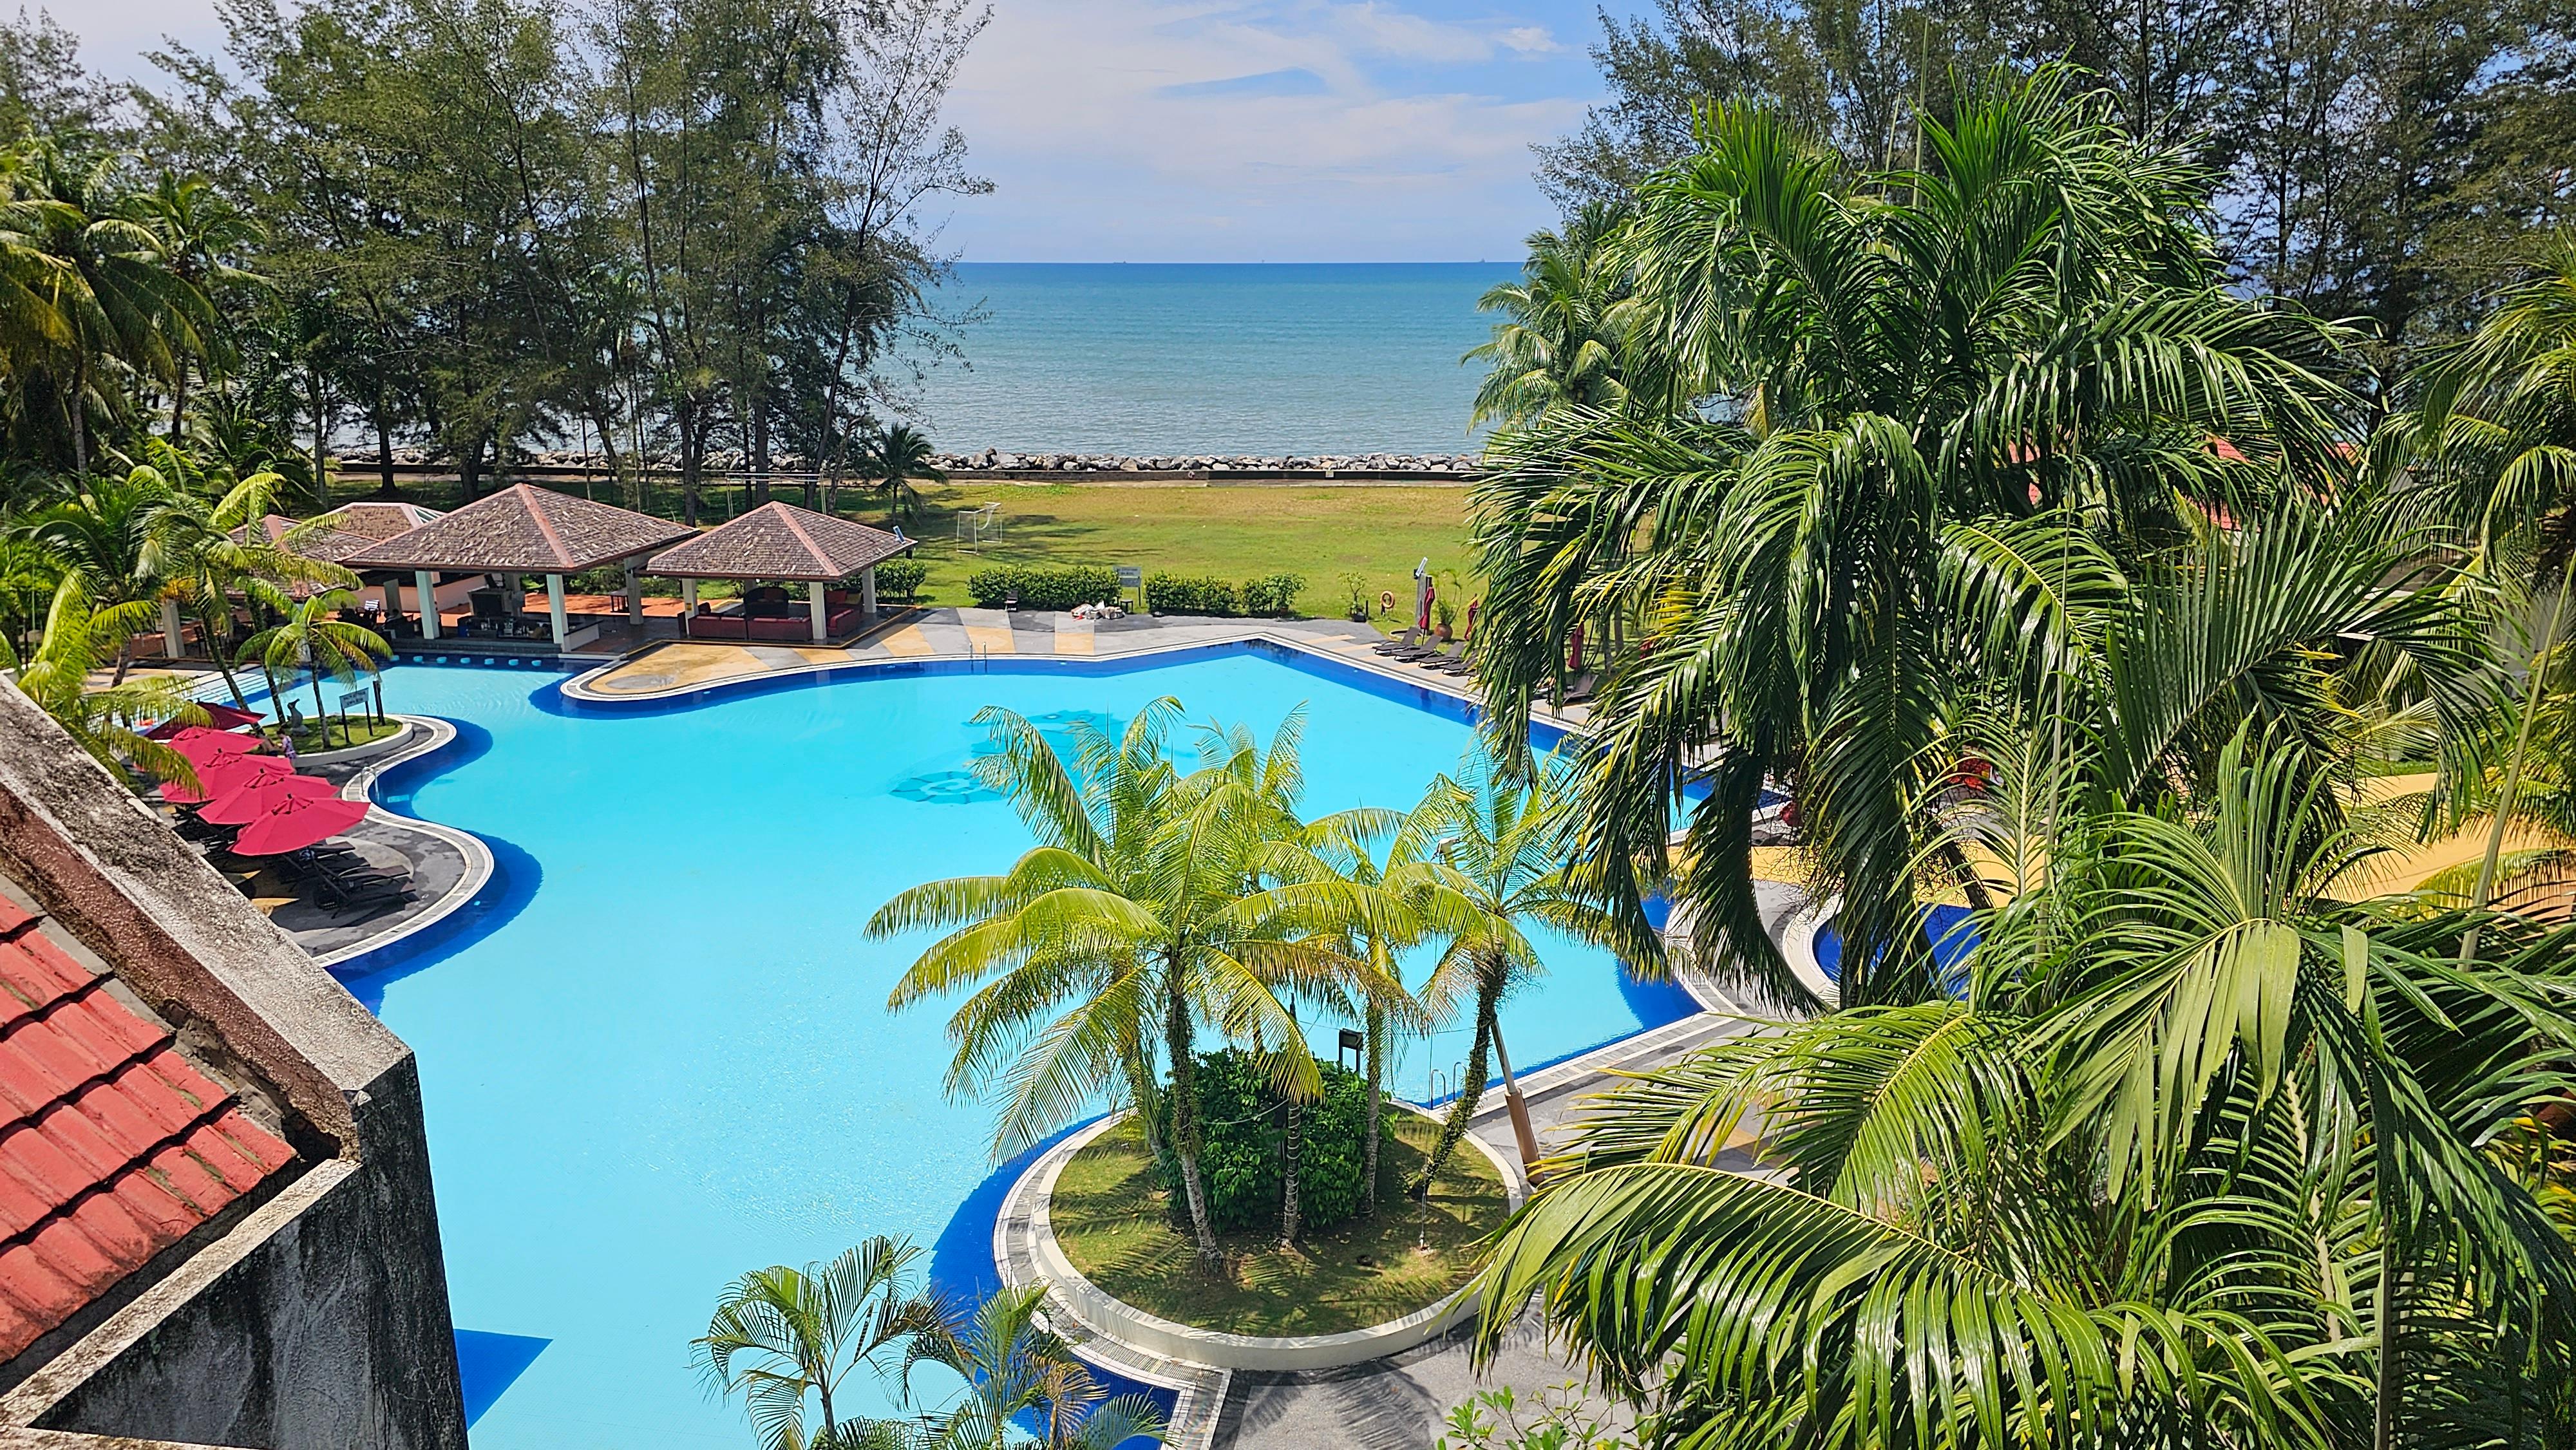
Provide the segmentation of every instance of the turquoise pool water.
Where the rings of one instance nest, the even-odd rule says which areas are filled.
[[[353,965],[347,984],[418,1051],[455,1319],[483,1411],[472,1432],[478,1450],[749,1444],[739,1406],[713,1400],[689,1369],[688,1346],[725,1283],[748,1268],[827,1257],[872,1232],[940,1243],[941,1274],[963,1289],[988,1271],[993,1188],[986,1109],[942,1099],[944,1009],[888,1016],[885,993],[921,943],[864,942],[859,925],[892,892],[933,877],[1001,869],[1027,845],[1008,805],[960,787],[958,776],[984,735],[967,721],[986,703],[1059,719],[1090,711],[1123,719],[1155,695],[1176,695],[1194,720],[1251,721],[1264,735],[1299,702],[1309,708],[1307,809],[1411,805],[1430,776],[1455,764],[1471,735],[1453,708],[1412,687],[1344,682],[1334,669],[1233,649],[1153,668],[1006,667],[991,673],[909,673],[744,694],[657,712],[579,713],[560,702],[552,672],[401,665],[384,680],[390,707],[460,721],[460,746],[386,781],[379,796],[395,809],[476,832],[494,845],[503,873],[452,931]],[[1524,1071],[1691,1011],[1677,988],[1638,986],[1605,954],[1551,942],[1548,980],[1504,1008],[1505,1036]],[[1395,1077],[1407,1096],[1464,1055],[1463,1030],[1411,1047]]]

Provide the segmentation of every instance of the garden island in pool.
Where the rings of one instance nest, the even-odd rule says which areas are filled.
[[[886,993],[922,943],[864,941],[859,928],[885,898],[926,879],[1002,869],[1028,845],[1021,822],[966,770],[986,736],[970,717],[999,704],[1059,730],[1077,718],[1124,720],[1151,698],[1177,697],[1191,722],[1247,723],[1264,735],[1305,706],[1306,811],[1409,806],[1472,745],[1464,702],[1288,648],[1253,643],[1094,663],[908,664],[793,677],[651,705],[575,705],[550,672],[404,665],[384,677],[388,707],[457,721],[459,741],[380,780],[380,803],[484,838],[499,866],[474,904],[436,929],[334,969],[419,1055],[454,1314],[486,1408],[473,1432],[479,1450],[742,1443],[740,1407],[713,1399],[690,1369],[689,1345],[723,1286],[748,1267],[822,1259],[875,1232],[939,1243],[933,1275],[957,1293],[991,1283],[989,1111],[945,1097],[945,1010],[887,1014]],[[1543,943],[1549,975],[1503,1007],[1503,1029],[1524,1072],[1699,1010],[1679,986],[1635,983],[1609,955],[1561,940]],[[1412,1045],[1391,1078],[1399,1094],[1425,1097],[1465,1054],[1464,1026]]]

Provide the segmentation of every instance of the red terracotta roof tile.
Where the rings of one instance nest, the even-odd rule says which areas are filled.
[[[13,1356],[293,1160],[292,1149],[242,1115],[230,1096],[177,1053],[172,1035],[119,1002],[99,978],[39,933],[34,916],[0,899],[0,1360]]]

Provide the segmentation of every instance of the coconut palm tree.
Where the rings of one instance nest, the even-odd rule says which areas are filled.
[[[1373,1216],[1380,1191],[1380,1133],[1389,1048],[1398,1033],[1420,1031],[1428,1020],[1402,981],[1402,954],[1421,943],[1429,930],[1410,908],[1410,897],[1432,885],[1423,880],[1421,866],[1444,831],[1443,797],[1436,792],[1405,815],[1377,808],[1356,808],[1311,821],[1266,855],[1265,869],[1276,881],[1336,880],[1387,893],[1398,907],[1372,922],[1354,923],[1340,947],[1351,958],[1367,962],[1383,992],[1361,1000],[1366,1088],[1362,1213]],[[1375,842],[1390,842],[1383,857],[1374,854]]]
[[[1152,1401],[1139,1393],[1110,1398],[1068,1344],[1043,1324],[1044,1285],[1002,1289],[967,1312],[952,1314],[912,1335],[903,1371],[905,1399],[913,1398],[912,1372],[925,1363],[952,1370],[965,1384],[959,1401],[932,1415],[916,1442],[927,1450],[1001,1450],[1020,1442],[1018,1426],[1037,1424],[1035,1443],[1047,1450],[1115,1450],[1133,1438],[1160,1440],[1164,1421]]]
[[[1752,807],[1766,782],[1793,782],[1818,885],[1843,897],[1847,1003],[1902,998],[1927,990],[1917,882],[1931,868],[1978,892],[1972,864],[1946,847],[1924,808],[1958,764],[1953,729],[1989,672],[1979,653],[2017,640],[1954,585],[1984,557],[1981,537],[2044,518],[2122,571],[2271,500],[2331,497],[2343,475],[2349,394],[2332,379],[2342,332],[2233,294],[2199,215],[2200,175],[2185,156],[2132,141],[2067,71],[1974,87],[1946,123],[1927,123],[1922,172],[1861,178],[1767,110],[1717,107],[1700,124],[1700,155],[1647,184],[1615,247],[1631,276],[1630,341],[1673,372],[1673,409],[1559,407],[1496,437],[1472,501],[1488,606],[1474,659],[1506,759],[1520,750],[1526,707],[1561,682],[1572,629],[1612,646],[1576,784],[1575,849],[1585,885],[1642,929],[1640,900],[1666,868],[1670,816],[1685,766],[1716,766],[1674,889],[1707,960],[1728,963],[1783,999],[1800,993],[1759,924],[1746,867]],[[2045,583],[2047,556],[2017,561]]]
[[[1171,1138],[1154,1146],[1177,1164],[1201,1262],[1219,1263],[1201,1172],[1194,1041],[1201,1022],[1246,1049],[1284,1097],[1313,1097],[1320,1077],[1289,1004],[1301,996],[1331,993],[1368,970],[1336,948],[1342,928],[1385,908],[1380,897],[1323,882],[1252,889],[1279,822],[1271,803],[1217,767],[1180,777],[1163,747],[1180,707],[1167,697],[1147,705],[1116,740],[1078,724],[1079,774],[1026,719],[994,707],[978,714],[1001,748],[978,763],[979,774],[1007,793],[1040,842],[1003,875],[947,879],[899,893],[869,920],[867,934],[880,938],[928,928],[945,932],[907,971],[888,1002],[896,1010],[934,994],[973,989],[952,1021],[951,1093],[974,1092],[998,1078],[1008,1094],[995,1133],[1000,1155],[1079,1113],[1103,1088],[1124,1088],[1152,1128],[1156,1101],[1168,1096]],[[1155,1082],[1158,1050],[1169,1087]]]
[[[156,574],[152,537],[154,520],[172,495],[166,481],[149,469],[132,471],[124,477],[84,479],[78,493],[30,511],[10,526],[9,535],[48,550],[66,572],[79,577],[84,597],[101,606],[156,598],[168,581]],[[113,664],[117,683],[122,683],[131,652],[121,644]]]
[[[140,732],[144,720],[205,723],[205,712],[174,679],[157,677],[93,686],[92,677],[123,650],[127,639],[151,620],[152,605],[131,600],[94,610],[78,575],[66,574],[57,582],[38,645],[23,660],[4,636],[0,638],[0,666],[9,670],[17,685],[93,757],[121,774],[130,768],[160,779],[195,784],[194,770],[185,756]]]
[[[2451,952],[2467,914],[2343,899],[2362,856],[2298,743],[2248,731],[2230,744],[2199,799],[2062,818],[2048,844],[2061,864],[2041,888],[1990,914],[1960,999],[1848,1010],[1747,1035],[1646,1077],[1589,1118],[1528,1210],[1504,1233],[1485,1278],[1480,1343],[1488,1354],[1529,1294],[1607,1383],[1647,1399],[1671,1444],[1805,1443],[1924,1447],[1995,1443],[2447,1444],[2456,1432],[2540,1444],[2567,1433],[2566,1348],[2576,1257],[2509,1166],[2480,1146],[2575,1086],[2570,938],[2496,918],[2496,959],[2462,966]],[[1728,1172],[1717,1159],[1758,1113],[1764,1173]]]
[[[924,1252],[905,1239],[879,1236],[853,1247],[830,1262],[766,1268],[742,1275],[721,1298],[705,1335],[692,1342],[697,1360],[709,1383],[728,1398],[739,1391],[765,1450],[851,1450],[868,1442],[866,1422],[847,1419],[844,1384],[862,1368],[879,1377],[903,1372],[898,1353],[908,1351],[915,1336],[942,1330],[940,1307],[924,1293],[916,1266]],[[808,1437],[808,1407],[819,1406],[820,1425]]]
[[[911,512],[909,483],[913,480],[944,481],[948,476],[934,465],[931,440],[908,425],[898,422],[867,438],[857,463],[866,474],[879,480],[879,485],[890,494],[890,513],[899,520]]]
[[[1530,234],[1523,278],[1491,288],[1477,300],[1479,311],[1504,314],[1489,340],[1466,353],[1461,362],[1486,362],[1489,370],[1477,392],[1469,425],[1471,431],[1490,421],[1515,426],[1563,404],[1615,410],[1629,399],[1621,375],[1621,303],[1626,291],[1622,261],[1607,244],[1627,216],[1623,208],[1587,202],[1561,233],[1544,229]]]
[[[249,709],[227,651],[236,594],[260,609],[290,615],[295,607],[293,586],[352,588],[359,582],[348,569],[295,552],[292,533],[285,544],[272,542],[262,527],[286,481],[278,474],[263,471],[224,487],[222,479],[199,477],[184,455],[158,439],[148,445],[154,461],[134,471],[164,481],[165,494],[147,522],[142,568],[160,583],[166,617],[184,608],[197,619],[202,637],[240,708]],[[172,486],[174,473],[202,486]]]
[[[105,158],[87,171],[74,171],[52,147],[41,145],[14,159],[10,174],[20,202],[19,223],[30,245],[56,263],[45,275],[50,307],[65,323],[60,344],[31,354],[59,403],[76,478],[90,470],[91,409],[115,417],[121,408],[120,390],[104,385],[103,369],[119,366],[175,389],[189,357],[206,355],[215,326],[214,308],[204,288],[184,275],[167,236],[116,192],[121,157]]]
[[[1628,925],[1587,898],[1567,868],[1566,768],[1550,758],[1529,778],[1513,780],[1481,754],[1469,757],[1456,776],[1436,777],[1421,808],[1425,828],[1438,831],[1426,857],[1404,870],[1404,896],[1428,928],[1448,943],[1417,995],[1426,1016],[1438,1021],[1465,1005],[1472,1015],[1471,1045],[1437,1144],[1409,1190],[1423,1197],[1477,1111],[1491,1062],[1499,1064],[1523,1161],[1534,1165],[1541,1155],[1527,1125],[1497,1015],[1502,1000],[1546,970],[1540,954],[1523,927],[1540,925],[1588,945],[1619,950],[1648,971],[1660,966],[1662,957]]]
[[[355,596],[344,590],[323,590],[295,604],[282,620],[254,633],[241,645],[240,658],[258,660],[267,678],[281,727],[287,723],[286,705],[276,685],[281,671],[290,681],[298,670],[309,670],[317,725],[328,718],[320,683],[326,675],[344,683],[375,672],[391,654],[390,646],[371,629],[335,618],[338,611],[353,602]]]
[[[179,177],[165,169],[150,189],[127,196],[121,210],[152,233],[169,270],[182,283],[211,298],[217,288],[259,283],[262,279],[224,260],[259,238],[262,229],[201,177]],[[175,446],[185,437],[191,361],[198,363],[211,384],[233,363],[228,342],[220,329],[208,328],[199,338],[202,350],[196,354],[180,353],[171,383],[171,414],[167,440]]]

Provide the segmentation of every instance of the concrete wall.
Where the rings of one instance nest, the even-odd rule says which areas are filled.
[[[0,684],[0,866],[176,1030],[192,1055],[276,1105],[303,1172],[242,1221],[177,1264],[144,1270],[161,1277],[65,1349],[44,1341],[7,1370],[19,1382],[0,1398],[0,1446],[19,1428],[281,1450],[464,1450],[463,1414],[416,1071],[410,1051],[11,685]]]

